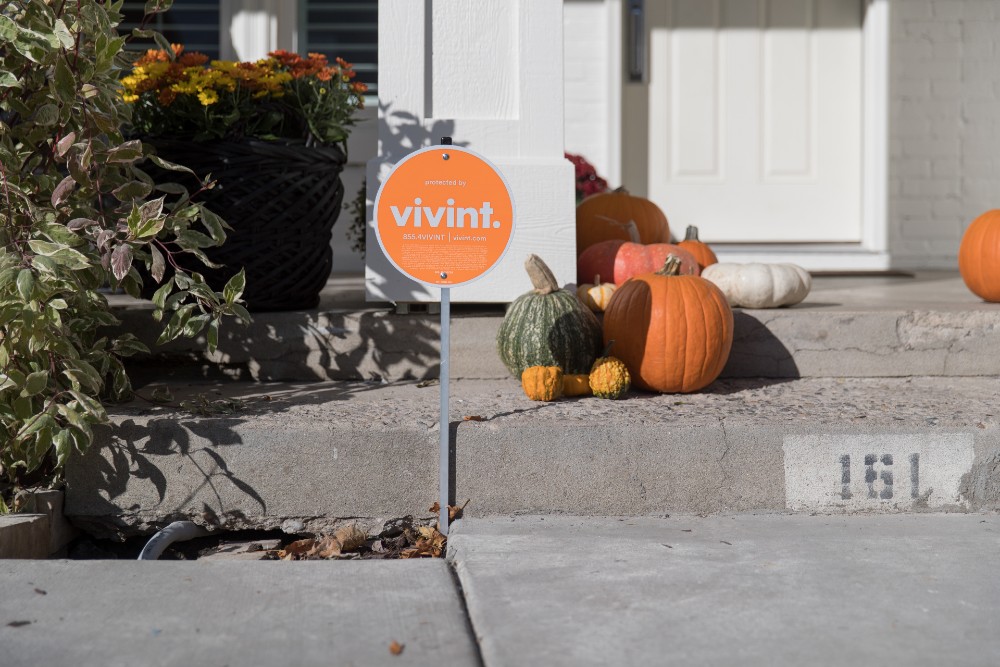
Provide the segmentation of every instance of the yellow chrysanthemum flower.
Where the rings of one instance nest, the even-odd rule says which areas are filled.
[[[215,90],[207,89],[198,93],[198,98],[203,106],[209,106],[217,102],[219,98]]]

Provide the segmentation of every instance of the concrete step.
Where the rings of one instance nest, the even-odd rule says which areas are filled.
[[[1000,305],[980,302],[954,273],[927,273],[912,277],[898,276],[838,278],[818,277],[807,301],[792,308],[761,310],[736,309],[734,345],[722,377],[743,378],[962,376],[1000,376],[1000,356],[993,353],[1000,345]],[[280,313],[258,313],[251,327],[225,326],[217,355],[205,356],[203,341],[180,340],[157,350],[155,356],[133,362],[130,369],[137,379],[210,377],[268,381],[361,380],[418,380],[437,377],[440,357],[440,318],[427,312],[398,315],[389,304],[365,304],[361,277],[336,277],[331,280],[318,310]],[[459,304],[452,307],[451,354],[452,378],[505,378],[508,374],[495,352],[495,337],[503,316],[503,307]],[[113,302],[127,329],[152,345],[160,331],[150,318],[151,304],[116,296]]]
[[[721,379],[702,394],[658,395],[633,392],[625,400],[610,401],[589,397],[541,404],[527,400],[514,380],[461,380],[451,383],[452,489],[471,517],[526,513],[556,513],[621,516],[784,510],[808,512],[876,512],[959,511],[1000,508],[1000,414],[996,402],[998,379],[924,377],[773,380]],[[176,400],[201,404],[205,416],[139,401],[114,408],[113,427],[101,430],[95,447],[69,464],[66,513],[92,532],[142,533],[161,523],[183,517],[229,528],[282,528],[289,532],[328,530],[345,518],[361,519],[374,528],[382,521],[408,515],[433,517],[427,510],[437,497],[439,388],[412,383],[332,382],[309,384],[235,384],[172,386]]]

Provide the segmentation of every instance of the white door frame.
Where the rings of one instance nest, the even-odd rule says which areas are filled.
[[[712,244],[721,261],[742,262],[793,262],[813,271],[879,271],[891,268],[888,249],[889,151],[889,88],[890,0],[858,0],[864,4],[863,34],[862,207],[861,243],[784,244]],[[619,93],[610,95],[609,153],[612,165],[608,175],[610,183],[620,183],[624,172],[623,161],[630,159],[622,154],[623,132],[622,102],[628,85],[647,85],[627,83],[623,76],[623,0],[608,0],[610,89]]]

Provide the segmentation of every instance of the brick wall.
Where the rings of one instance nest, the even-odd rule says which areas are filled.
[[[890,248],[894,265],[903,268],[955,268],[957,249],[965,228],[977,214],[1000,206],[1000,0],[892,0],[890,119]]]

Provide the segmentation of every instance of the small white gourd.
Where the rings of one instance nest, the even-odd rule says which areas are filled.
[[[752,263],[747,264],[729,263],[718,263],[704,268],[701,276],[715,284],[723,292],[731,306],[758,309],[793,305],[802,301],[808,294],[811,288],[811,275],[800,266],[788,263],[776,264]]]

